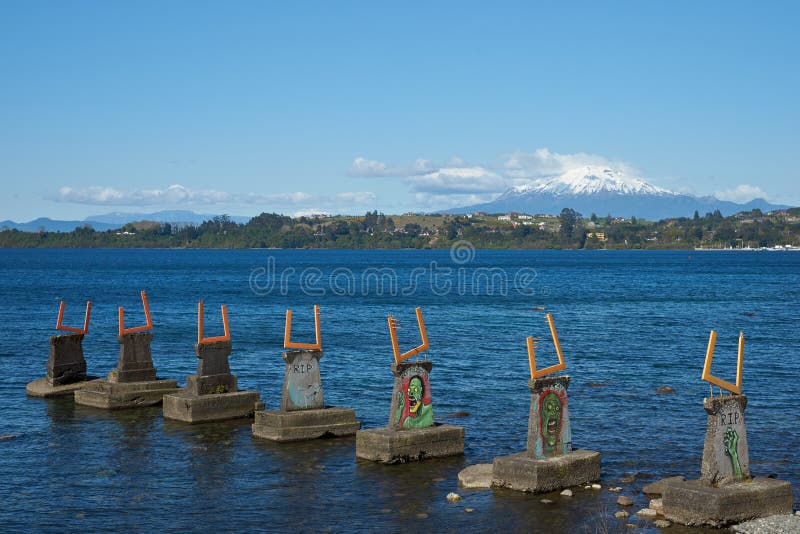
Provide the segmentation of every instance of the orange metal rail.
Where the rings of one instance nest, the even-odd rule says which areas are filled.
[[[119,335],[134,333],[152,329],[153,326],[148,303],[145,291],[141,291],[140,294],[144,310],[146,324],[144,325],[125,329],[124,314],[124,307],[118,307],[119,325]]]
[[[711,370],[717,334],[712,329],[710,336],[701,379],[717,386],[725,389],[730,392],[738,395],[741,394],[742,386],[743,363],[744,351],[744,333],[740,332],[738,343],[738,351],[736,377],[736,383],[734,384],[712,375]]]
[[[57,330],[67,331],[79,334],[87,334],[89,330],[90,313],[92,305],[91,301],[87,301],[85,314],[84,325],[82,329],[63,325],[62,323],[65,307],[65,301],[61,301],[60,304],[56,327]]]
[[[224,335],[212,337],[204,338],[204,304],[201,299],[198,303],[198,344],[210,343],[226,341],[230,341],[230,335],[227,311],[226,305],[221,305],[221,311],[224,331]]]
[[[292,315],[292,310],[287,308],[286,313],[284,339],[284,348],[304,349],[309,350],[322,350],[320,318],[320,311],[318,305],[314,305],[315,337],[315,343],[308,343],[292,342],[291,339]]]
[[[419,328],[421,340],[422,344],[404,353],[400,352],[396,331],[397,321],[393,316],[389,315],[388,322],[395,362],[399,363],[429,349],[429,343],[422,314],[421,308],[417,307],[415,311]]]
[[[552,315],[548,313],[546,316],[549,326],[553,342],[558,358],[559,363],[537,371],[535,355],[535,341],[533,337],[528,336],[526,339],[529,361],[530,370],[532,379],[539,378],[558,371],[565,370],[566,366],[560,343]]]

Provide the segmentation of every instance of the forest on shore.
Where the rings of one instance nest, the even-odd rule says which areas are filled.
[[[244,223],[235,223],[226,215],[219,216],[195,226],[143,221],[127,224],[116,230],[96,231],[89,225],[80,226],[69,232],[28,232],[5,228],[0,231],[0,248],[336,248],[347,249],[448,248],[458,240],[467,240],[476,248],[499,249],[657,249],[800,247],[800,207],[766,213],[756,210],[725,217],[718,211],[702,215],[696,212],[693,217],[672,218],[659,221],[591,215],[587,217],[569,208],[564,208],[559,215],[491,214],[479,213],[467,215],[409,214],[389,216],[373,211],[361,216],[290,217],[273,213],[263,213]]]

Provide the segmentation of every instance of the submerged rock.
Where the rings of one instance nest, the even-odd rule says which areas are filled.
[[[632,498],[622,495],[620,496],[619,496],[617,500],[617,504],[621,506],[629,506],[633,504]]]
[[[664,394],[675,393],[675,391],[672,387],[666,386],[662,387],[660,387],[655,391],[658,393]]]
[[[623,519],[628,518],[630,514],[626,511],[622,510],[624,511],[621,511],[615,512],[614,517],[618,519]]]
[[[492,482],[493,464],[489,463],[475,464],[467,467],[458,473],[459,484],[465,488],[490,488]]]

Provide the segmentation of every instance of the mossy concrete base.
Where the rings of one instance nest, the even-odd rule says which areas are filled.
[[[395,430],[387,427],[359,430],[356,435],[356,457],[388,464],[402,463],[421,460],[431,457],[444,457],[464,454],[464,427],[442,424],[437,425],[421,429]]]
[[[94,381],[99,380],[97,377],[87,377],[87,379],[67,384],[54,386],[49,383],[47,376],[27,383],[26,390],[27,395],[35,397],[47,398],[70,395],[73,395],[75,391],[83,388]]]
[[[260,394],[256,391],[240,391],[215,394],[193,395],[183,390],[176,393],[171,393],[164,396],[163,405],[163,414],[165,418],[183,421],[189,423],[199,423],[251,417],[255,410],[255,404],[260,401]]]
[[[492,485],[520,491],[536,493],[549,492],[600,480],[601,456],[599,452],[584,450],[576,450],[567,454],[555,456],[551,458],[538,459],[530,455],[527,451],[515,454],[494,458],[493,465]]]
[[[161,403],[164,395],[178,391],[177,381],[165,379],[139,382],[111,382],[106,379],[99,379],[86,384],[84,388],[75,391],[74,395],[76,404],[105,409],[125,409],[157,405]]]
[[[709,525],[715,527],[721,527],[748,520],[776,515],[786,515],[792,513],[793,498],[791,485],[788,481],[758,477],[746,482],[733,483],[720,487],[712,487],[704,478],[686,481],[671,480],[664,483],[662,499],[666,518],[672,521],[692,526]]]
[[[256,411],[252,432],[254,436],[280,442],[311,440],[319,438],[349,436],[355,434],[359,429],[361,425],[355,418],[355,413],[353,409],[334,407],[293,411],[269,410]]]

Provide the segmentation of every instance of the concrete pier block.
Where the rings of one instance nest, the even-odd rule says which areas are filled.
[[[140,332],[136,333],[124,334],[117,336],[120,347],[117,368],[111,371],[108,376],[108,381],[116,383],[126,383],[149,382],[156,380],[156,370],[153,365],[151,350],[152,332]]]
[[[387,427],[359,430],[356,434],[356,457],[388,464],[403,463],[420,460],[431,457],[444,457],[464,454],[464,427],[442,424],[437,425],[419,429],[397,430]]]
[[[86,380],[86,363],[83,352],[82,345],[84,334],[67,334],[67,335],[50,336],[50,352],[46,367],[46,378],[49,386],[61,386],[72,383]]]
[[[100,380],[96,377],[86,377],[86,380],[55,386],[51,385],[47,377],[43,377],[26,384],[26,391],[27,395],[35,397],[48,398],[56,397],[60,396],[73,395],[75,391],[84,388],[93,381]]]
[[[664,484],[662,500],[666,519],[691,526],[709,525],[715,527],[721,527],[747,520],[775,515],[792,514],[793,496],[790,482],[774,479],[757,477],[747,482],[741,482],[718,487],[710,486],[707,480],[699,479],[685,481],[671,480]]]
[[[578,449],[566,454],[538,460],[527,451],[515,454],[497,457],[493,460],[492,485],[526,492],[539,493],[553,491],[600,480],[601,456],[599,452]]]
[[[258,391],[239,391],[216,394],[207,394],[196,396],[183,389],[178,392],[165,395],[163,401],[163,414],[165,418],[183,421],[189,423],[198,423],[227,420],[248,417],[252,416],[255,410],[255,404],[261,400]]]
[[[88,382],[85,387],[74,392],[76,404],[105,409],[122,409],[156,405],[161,403],[165,394],[173,393],[179,390],[176,380],[158,380],[124,383],[111,381],[104,379]]]
[[[328,407],[327,408],[300,410],[296,411],[268,410],[256,411],[252,431],[254,436],[280,442],[308,440],[326,437],[337,437],[354,435],[362,425],[355,418],[355,411],[347,408]]]

